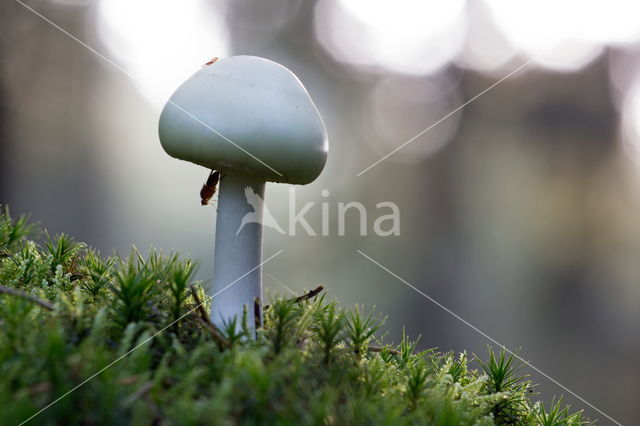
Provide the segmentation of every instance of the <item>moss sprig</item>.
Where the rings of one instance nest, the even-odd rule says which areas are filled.
[[[66,395],[33,419],[31,424],[159,424],[172,425],[233,424],[474,425],[507,424],[534,425],[578,425],[587,423],[581,412],[573,412],[558,398],[549,407],[533,399],[530,380],[519,372],[518,360],[504,351],[490,350],[486,362],[477,356],[476,369],[466,355],[427,349],[404,332],[397,346],[383,344],[379,333],[385,319],[360,307],[345,310],[336,301],[329,301],[321,286],[295,299],[274,299],[265,311],[263,327],[252,337],[249,332],[253,311],[219,329],[209,321],[210,302],[201,283],[194,279],[197,264],[174,253],[167,256],[154,249],[145,257],[135,248],[129,257],[104,256],[67,236],[46,236],[42,246],[26,239],[37,230],[23,217],[13,219],[5,208],[0,213],[0,367],[0,424],[19,424],[61,396]]]

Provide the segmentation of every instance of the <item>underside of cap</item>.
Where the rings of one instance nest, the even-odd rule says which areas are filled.
[[[165,151],[173,157],[192,162],[210,169],[250,175],[267,181],[306,184],[316,179],[325,165],[328,151],[328,139],[324,125],[315,105],[299,79],[288,69],[267,59],[249,56],[237,56],[219,60],[201,69],[178,88],[162,111],[159,124],[160,141]]]

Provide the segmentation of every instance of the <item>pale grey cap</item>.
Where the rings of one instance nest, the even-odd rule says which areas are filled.
[[[289,70],[283,66],[267,59],[250,56],[237,56],[219,60],[199,70],[176,90],[161,113],[159,125],[160,141],[165,151],[173,157],[223,172],[240,173],[257,177],[265,181],[307,184],[316,179],[325,166],[328,150],[328,138],[323,122],[317,109],[300,80]]]

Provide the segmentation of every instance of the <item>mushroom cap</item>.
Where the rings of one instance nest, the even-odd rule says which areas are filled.
[[[328,151],[328,138],[322,119],[308,93],[298,78],[289,70],[283,66],[267,59],[250,56],[237,56],[219,60],[199,70],[175,91],[161,113],[159,125],[159,134],[162,147],[170,156],[223,172],[240,173],[253,176],[267,181],[306,184],[316,179],[325,165]]]

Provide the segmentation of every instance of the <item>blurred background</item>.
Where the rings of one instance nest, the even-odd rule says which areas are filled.
[[[9,204],[14,214],[30,213],[52,233],[65,232],[107,253],[128,254],[131,246],[177,250],[200,261],[199,278],[211,278],[215,208],[199,206],[198,192],[209,171],[166,156],[157,137],[158,114],[172,91],[210,58],[242,54],[258,55],[281,63],[296,73],[308,89],[325,120],[330,140],[329,162],[319,180],[296,190],[297,203],[317,202],[306,217],[315,230],[320,228],[320,202],[330,203],[330,236],[311,237],[302,231],[291,237],[265,229],[265,257],[281,249],[285,252],[265,265],[264,286],[268,294],[297,293],[324,283],[330,295],[348,305],[361,304],[388,315],[386,341],[398,342],[403,326],[426,347],[486,354],[487,340],[356,252],[363,252],[510,348],[520,348],[523,357],[621,423],[637,422],[640,333],[640,29],[640,3],[632,0],[543,0],[400,0],[393,2],[354,0],[37,0],[26,4],[129,72],[129,76],[13,0],[0,4],[0,203]],[[371,230],[378,202],[394,201],[402,211],[400,236],[378,237]],[[369,237],[360,236],[358,215],[350,214],[345,237],[337,235],[337,202],[361,201],[369,210]],[[610,421],[539,374],[528,370],[547,401],[562,393],[573,406],[606,425]],[[280,223],[288,223],[288,186],[268,184],[266,203]],[[361,175],[357,174],[507,75],[507,79]]]

